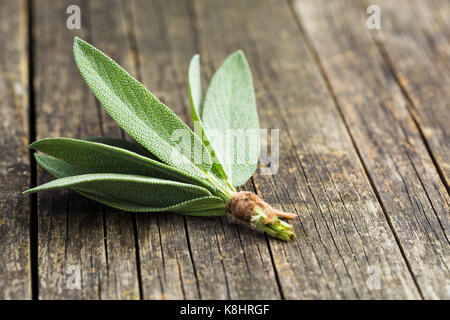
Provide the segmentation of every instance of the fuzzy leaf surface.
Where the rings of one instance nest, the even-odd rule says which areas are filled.
[[[154,160],[158,159],[147,150],[138,144],[134,142],[131,142],[126,140],[106,137],[90,137],[82,140],[100,143],[127,150],[136,153],[145,157],[150,158]]]
[[[190,94],[191,110],[192,118],[193,122],[198,121],[201,119],[203,103],[203,97],[201,84],[200,61],[200,57],[197,53],[191,60],[189,67],[188,74],[189,96]]]
[[[188,81],[191,109],[192,120],[195,129],[201,132],[201,137],[204,144],[208,149],[212,158],[212,172],[220,179],[227,180],[227,175],[219,159],[217,158],[205,131],[204,131],[202,122],[203,98],[201,84],[200,61],[200,56],[197,54],[192,58],[189,66],[188,77]]]
[[[161,208],[157,209],[151,206],[139,204],[125,200],[121,200],[104,194],[94,193],[73,186],[72,189],[85,196],[91,199],[112,207],[123,210],[137,212],[170,211],[188,215],[203,216],[213,216],[226,214],[226,203],[220,198],[213,196],[206,196],[190,200],[171,207]],[[63,178],[72,176],[83,175],[89,173],[84,169],[70,164],[62,160],[46,155],[36,154],[35,157],[38,163],[45,169],[57,178]]]
[[[211,164],[211,158],[200,138],[167,107],[140,83],[130,75],[114,61],[99,50],[86,42],[76,37],[74,41],[73,50],[76,63],[87,84],[112,118],[138,143],[144,147],[162,161],[169,165],[201,178],[205,175],[202,171],[209,171]]]
[[[204,130],[211,144],[215,154],[222,165],[233,186],[241,186],[251,177],[256,169],[260,151],[259,124],[250,68],[242,51],[237,51],[226,59],[214,75],[212,79],[205,98],[201,117]]]
[[[129,204],[129,209],[124,206],[120,209],[135,211],[140,207],[145,207],[147,212],[157,211],[180,210],[189,208],[184,204],[198,198],[211,197],[215,198],[209,191],[201,187],[178,182],[140,176],[132,175],[103,173],[101,174],[87,174],[62,178],[57,179],[28,190],[24,193],[32,193],[41,191],[65,188],[72,188],[76,190],[93,196],[103,201],[110,200],[122,205]],[[217,203],[224,203],[224,201],[217,197]],[[188,207],[194,209],[199,206],[197,205]],[[210,207],[206,207],[202,209],[207,209]]]
[[[72,165],[62,160],[52,157],[52,156],[35,153],[34,152],[34,156],[37,162],[47,171],[54,176],[58,178],[74,176],[87,174],[94,173],[88,170],[88,169]]]
[[[84,169],[85,173],[117,173],[139,175],[200,185],[214,187],[205,181],[162,163],[131,151],[110,145],[91,141],[73,139],[69,138],[46,138],[32,143],[29,147],[54,157],[63,160],[68,163]],[[131,147],[128,142],[117,140],[108,140],[108,142],[123,146]]]

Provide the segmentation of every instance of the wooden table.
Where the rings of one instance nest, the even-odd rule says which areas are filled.
[[[235,0],[179,1],[60,0],[0,1],[0,299],[445,299],[450,299],[449,193],[450,171],[450,2],[445,0],[417,1]],[[190,118],[186,83],[188,63],[194,53],[200,53],[206,82],[225,57],[239,48],[245,52],[253,73],[261,127],[280,129],[280,165],[277,175],[261,175],[259,170],[245,186],[276,206],[299,214],[293,223],[298,239],[289,243],[280,242],[227,218],[202,218],[165,214],[132,214],[102,206],[71,191],[49,192],[27,197],[21,191],[52,179],[35,162],[26,145],[43,137],[125,136],[86,87],[73,62],[72,42],[75,35],[89,41],[115,59],[185,120]],[[81,30],[66,28],[67,7],[74,4],[81,8]],[[382,30],[370,30],[366,25],[368,5],[379,5]]]

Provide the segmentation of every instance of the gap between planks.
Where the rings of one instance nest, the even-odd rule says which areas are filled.
[[[30,143],[36,140],[36,119],[34,99],[34,87],[33,83],[34,73],[33,46],[33,39],[32,28],[33,24],[32,5],[32,0],[26,0],[27,23],[28,67],[29,113],[29,139]],[[39,281],[38,258],[38,224],[37,201],[37,194],[34,193],[29,195],[30,199],[30,258],[31,278],[32,300],[37,300],[39,293]],[[31,176],[30,183],[30,188],[37,186],[37,164],[35,159],[33,150],[29,149],[30,169]]]

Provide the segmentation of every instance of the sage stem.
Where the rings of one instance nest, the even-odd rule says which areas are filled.
[[[281,220],[276,217],[273,217],[271,222],[267,223],[266,224],[267,214],[262,207],[257,207],[255,210],[250,222],[251,224],[272,236],[281,240],[288,241],[295,239],[296,237],[295,233],[292,230],[292,226],[289,224]]]

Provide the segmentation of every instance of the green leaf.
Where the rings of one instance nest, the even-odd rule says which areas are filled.
[[[217,197],[211,196],[203,197],[194,199],[166,207],[157,208],[143,204],[143,205],[132,203],[128,201],[121,201],[114,198],[101,196],[99,195],[86,192],[77,189],[73,189],[84,196],[101,203],[117,209],[133,212],[166,212],[168,211],[181,214],[196,216],[218,216],[226,214],[225,204],[223,200]],[[201,210],[195,208],[208,208],[211,207],[210,209],[205,209]]]
[[[162,163],[128,150],[105,144],[90,141],[65,138],[47,138],[35,142],[30,145],[31,148],[65,161],[70,164],[83,169],[85,173],[118,173],[139,175],[200,185],[214,189],[213,185],[205,181]],[[118,140],[108,140],[109,143],[131,147],[129,143],[125,141],[119,143]],[[107,140],[97,138],[96,141],[105,141]]]
[[[147,150],[138,144],[134,142],[126,141],[127,140],[105,137],[90,137],[82,140],[100,143],[127,150],[141,155],[145,157],[150,158],[154,160],[157,160],[157,158]]]
[[[214,75],[212,79],[205,98],[201,116],[203,127],[216,155],[223,167],[227,175],[231,179],[233,186],[241,186],[250,178],[256,169],[260,150],[258,115],[256,109],[255,98],[250,69],[242,51],[238,51],[228,57]]]
[[[192,132],[172,111],[148,91],[144,86],[131,76],[115,62],[99,50],[75,36],[73,48],[75,61],[86,82],[94,94],[114,120],[138,143],[144,147],[162,161],[169,165],[200,178],[204,178],[204,171],[210,171],[211,157],[199,137]]]
[[[54,176],[58,178],[73,176],[87,174],[92,172],[86,169],[72,165],[62,160],[55,158],[51,156],[34,153],[34,156],[37,162],[46,170]]]
[[[161,211],[171,211],[188,215],[203,216],[222,215],[226,214],[226,203],[220,198],[213,196],[208,196],[204,197],[198,198],[185,202],[174,207],[158,210]],[[35,153],[35,157],[38,163],[45,169],[53,175],[59,178],[82,175],[89,173],[85,169],[71,165],[64,161],[47,155],[43,155]],[[75,187],[73,189],[84,196],[109,206],[119,209],[136,212],[148,212],[155,211],[155,208],[126,201],[121,200],[103,195],[95,194]]]
[[[191,109],[192,119],[196,133],[200,135],[204,144],[208,149],[211,155],[213,161],[211,170],[219,179],[226,180],[228,178],[222,165],[217,158],[204,130],[201,118],[203,106],[203,100],[201,84],[200,61],[200,56],[197,54],[192,58],[189,67],[188,76],[189,96],[190,94]],[[197,131],[201,131],[200,133]]]
[[[201,187],[183,183],[134,175],[116,174],[103,173],[101,174],[87,174],[62,178],[54,180],[34,188],[25,191],[25,193],[31,193],[62,188],[72,188],[93,198],[98,201],[103,202],[115,203],[115,207],[126,210],[133,211],[143,210],[148,212],[159,211],[176,211],[191,210],[197,208],[204,210],[212,208],[217,208],[218,205],[224,206],[224,201],[218,197],[214,197],[209,191]],[[199,203],[191,202],[206,197],[215,204],[208,203],[202,207]]]
[[[191,106],[191,110],[193,122],[198,121],[201,119],[203,104],[203,98],[201,84],[200,61],[200,56],[197,54],[192,57],[189,67],[188,76],[189,91]]]
[[[183,204],[183,207],[180,206],[171,210],[171,211],[188,215],[200,216],[219,215],[223,215],[227,214],[226,207],[226,203],[221,199],[217,197],[211,196],[210,197],[198,198],[191,202]]]

